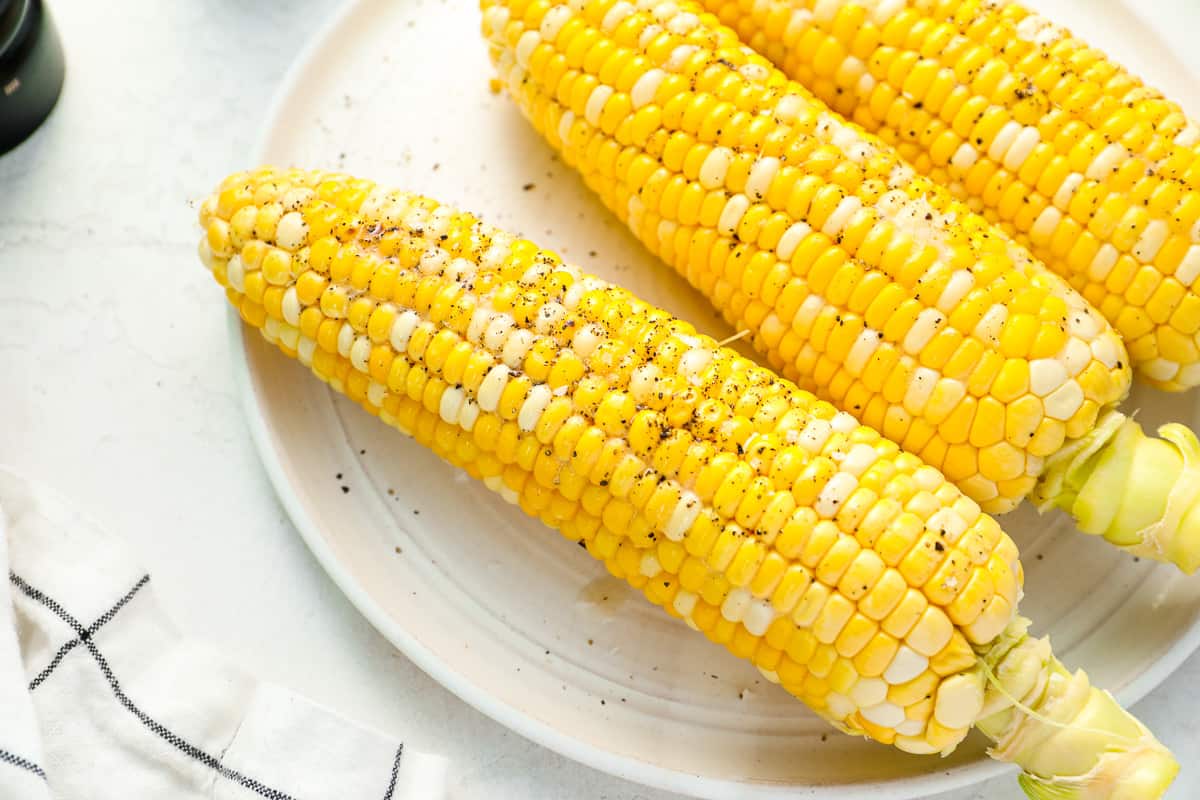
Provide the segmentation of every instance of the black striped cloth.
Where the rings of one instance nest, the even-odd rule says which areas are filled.
[[[0,800],[66,800],[104,798],[165,798],[189,800],[435,800],[445,796],[445,760],[404,749],[403,744],[353,724],[281,688],[253,680],[206,647],[180,637],[154,601],[152,583],[119,541],[77,516],[52,493],[0,469],[0,567],[8,573],[9,594],[0,593]]]

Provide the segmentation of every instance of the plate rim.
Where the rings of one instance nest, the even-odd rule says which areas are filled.
[[[235,309],[227,309],[227,327],[235,390],[260,461],[277,496],[291,522],[318,563],[354,607],[386,639],[419,668],[455,696],[489,718],[541,746],[591,768],[650,787],[678,793],[715,798],[795,798],[799,791],[812,798],[843,798],[870,793],[882,800],[906,800],[940,792],[966,788],[1016,769],[1014,764],[987,759],[913,776],[841,786],[749,782],[696,775],[616,754],[564,733],[497,698],[464,677],[415,639],[356,581],[334,551],[288,479],[281,455],[272,439],[262,402],[253,382],[244,327]],[[268,143],[279,126],[282,112],[300,85],[300,79],[314,59],[335,41],[337,34],[362,7],[377,0],[348,0],[319,26],[291,62],[271,98],[250,155],[253,164],[267,163]],[[1135,678],[1113,694],[1124,707],[1131,707],[1160,685],[1200,648],[1200,615],[1180,637]]]

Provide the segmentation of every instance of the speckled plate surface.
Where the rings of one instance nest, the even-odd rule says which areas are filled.
[[[753,670],[616,584],[587,555],[339,397],[231,320],[231,333],[250,423],[265,464],[296,526],[339,586],[385,636],[430,674],[475,707],[535,741],[597,768],[658,787],[714,798],[909,798],[972,783],[1006,768],[986,758],[982,739],[972,737],[948,759],[921,758],[837,734]],[[492,95],[475,3],[426,0],[364,0],[352,3],[298,59],[268,119],[257,158],[270,163],[344,169],[483,213],[490,221],[527,234],[598,274],[617,281],[719,337],[730,333],[701,298],[642,249],[548,150],[505,97]],[[1023,611],[1054,637],[1057,652],[1069,665],[1087,665],[1096,681],[1129,703],[1156,686],[1200,641],[1200,581],[1129,559],[1072,531],[1066,519],[1022,509],[1003,520],[1023,549],[1027,580]],[[1186,101],[1196,85],[1164,44],[1119,4],[1055,0],[1040,4]],[[1149,423],[1172,418],[1200,422],[1195,396],[1170,397],[1142,390],[1130,402]]]

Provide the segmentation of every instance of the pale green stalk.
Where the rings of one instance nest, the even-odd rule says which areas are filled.
[[[1171,754],[1139,721],[1121,707],[1109,693],[1092,686],[1083,670],[1070,674],[1053,654],[1048,639],[1034,639],[1027,634],[1028,620],[1018,617],[982,656],[978,668],[986,682],[985,702],[975,726],[995,742],[991,756],[1021,765],[1020,785],[1033,800],[1156,800],[1164,794],[1180,768]]]
[[[1041,511],[1054,506],[1070,512],[1083,532],[1098,535],[1133,554],[1175,564],[1187,574],[1200,567],[1200,443],[1193,432],[1181,424],[1167,424],[1157,430],[1162,439],[1147,436],[1134,420],[1114,410],[1101,418],[1093,430],[1052,457],[1031,497]]]

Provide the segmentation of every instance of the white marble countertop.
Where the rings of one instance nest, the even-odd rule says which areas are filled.
[[[296,51],[337,4],[326,0],[170,0],[123,0],[117,3],[51,0],[70,60],[65,94],[47,126],[0,164],[0,460],[69,494],[87,514],[130,539],[157,580],[159,595],[182,629],[221,648],[247,668],[451,761],[454,797],[492,800],[558,798],[665,800],[676,797],[601,774],[534,745],[466,706],[393,650],[344,599],[306,549],[275,499],[246,430],[227,358],[225,309],[195,260],[194,200],[227,172],[246,166],[267,104]],[[1170,797],[1200,797],[1200,727],[1194,699],[1200,676],[1200,654],[1136,707],[1137,714],[1181,757],[1186,769]],[[1195,0],[1154,0],[1166,36],[1186,46],[1197,19]],[[937,800],[999,800],[1019,795],[1009,776]]]

